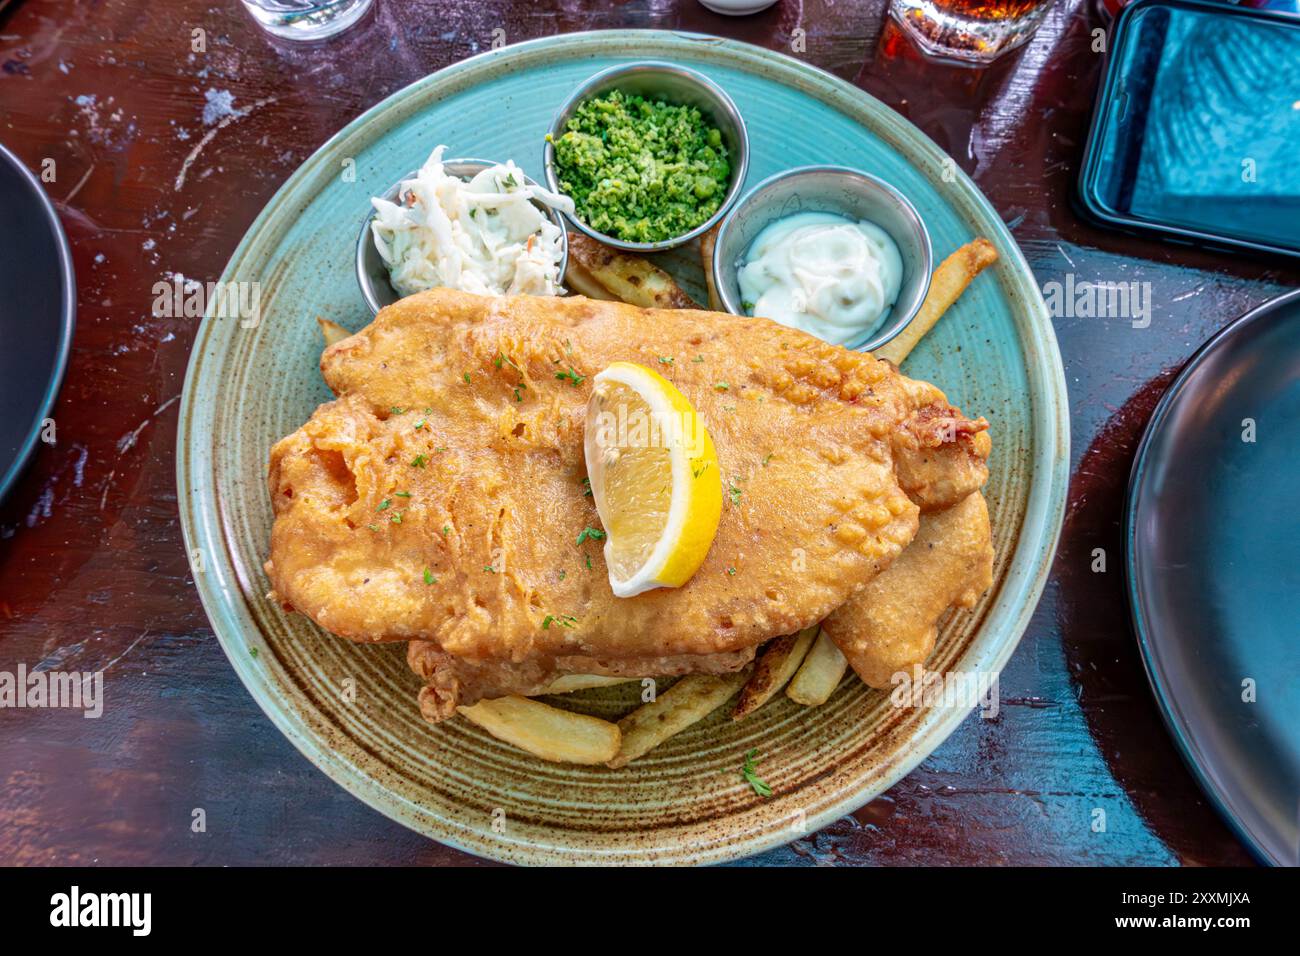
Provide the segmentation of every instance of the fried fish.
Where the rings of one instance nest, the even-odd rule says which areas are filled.
[[[568,670],[631,675],[651,667],[720,671],[742,668],[762,641],[816,624],[882,572],[915,536],[921,507],[939,507],[982,483],[985,421],[965,419],[932,385],[907,379],[891,365],[765,320],[698,311],[656,310],[582,298],[486,297],[435,289],[388,306],[367,329],[326,349],[321,372],[337,396],[271,451],[269,485],[276,517],[266,570],[277,598],[335,634],[358,641],[410,640],[415,669],[440,688],[425,715],[439,717],[488,693],[525,692]],[[718,532],[703,565],[684,586],[615,599],[604,566],[596,508],[584,485],[583,426],[592,375],[619,359],[649,366],[671,380],[701,415],[716,446],[725,501]]]
[[[922,515],[917,535],[895,562],[825,620],[821,629],[836,643],[860,678],[872,688],[889,688],[896,673],[910,673],[914,665],[923,664],[934,650],[939,620],[952,607],[971,607],[992,583],[994,555],[987,504],[982,494],[976,491],[948,508]]]

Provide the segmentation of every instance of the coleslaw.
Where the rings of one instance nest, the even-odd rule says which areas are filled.
[[[563,257],[562,231],[536,204],[573,214],[573,201],[530,181],[512,161],[485,168],[467,182],[446,172],[442,159],[446,146],[439,145],[413,178],[401,182],[397,202],[373,197],[374,217],[370,226],[375,246],[387,267],[394,290],[404,296],[438,286],[485,295],[557,295],[561,290],[560,263]]]

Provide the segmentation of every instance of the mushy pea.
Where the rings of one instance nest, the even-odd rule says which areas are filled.
[[[697,108],[646,99],[616,91],[583,102],[567,123],[565,132],[554,141],[556,174],[560,190],[574,200],[578,217],[596,231],[628,242],[658,242],[684,234],[704,223],[720,208],[726,193],[731,166],[720,132],[704,119]]]

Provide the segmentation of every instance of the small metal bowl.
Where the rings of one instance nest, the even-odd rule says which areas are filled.
[[[713,279],[724,308],[732,314],[745,315],[738,280],[739,265],[760,231],[774,221],[799,212],[826,212],[874,223],[890,235],[898,247],[903,268],[898,298],[876,331],[859,342],[848,343],[848,347],[866,351],[880,347],[901,332],[915,316],[928,292],[932,270],[932,248],[928,231],[915,208],[900,192],[875,176],[846,167],[830,166],[809,166],[788,170],[766,179],[747,194],[724,219],[717,237],[712,262]]]
[[[651,243],[629,242],[598,232],[573,215],[569,217],[577,229],[594,239],[614,248],[645,253],[663,251],[683,245],[712,228],[736,202],[743,187],[748,165],[748,137],[744,122],[734,102],[720,87],[699,73],[667,62],[641,61],[607,69],[591,77],[575,91],[556,113],[544,149],[544,169],[548,186],[555,192],[561,192],[555,169],[555,150],[551,140],[562,136],[570,119],[582,103],[589,99],[617,89],[625,93],[697,108],[705,119],[717,128],[728,151],[731,169],[727,191],[719,208],[708,220],[686,233],[669,239]]]
[[[355,263],[358,282],[363,296],[372,312],[376,314],[384,307],[403,298],[391,285],[388,269],[374,243],[371,228],[375,213],[372,207],[364,222],[356,247]],[[482,170],[499,164],[495,162],[469,158],[445,160],[442,166],[449,175],[468,181]],[[559,212],[540,203],[533,202],[560,229],[562,253],[558,273],[561,280],[567,267],[568,246],[565,220]],[[403,181],[414,178],[416,172],[410,172],[383,194],[384,199],[396,201]],[[531,186],[538,184],[524,173],[524,181]]]

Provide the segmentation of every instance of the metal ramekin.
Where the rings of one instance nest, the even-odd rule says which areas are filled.
[[[932,248],[928,231],[914,206],[893,186],[867,173],[841,166],[807,166],[784,171],[763,181],[740,200],[723,221],[717,237],[711,265],[715,284],[725,310],[733,314],[744,315],[738,283],[739,264],[756,237],[768,224],[797,212],[827,212],[874,223],[889,234],[899,248],[903,271],[898,297],[879,329],[861,341],[847,343],[847,347],[868,351],[880,347],[901,332],[915,316],[928,292],[932,271]]]
[[[366,217],[356,247],[355,264],[357,277],[361,292],[372,312],[376,314],[384,307],[398,301],[401,297],[391,285],[388,270],[374,243],[371,228],[375,213],[372,207]],[[481,159],[462,158],[443,161],[444,170],[450,175],[467,181],[484,169],[501,164]],[[535,201],[535,205],[560,229],[562,253],[558,274],[561,280],[567,266],[568,248],[566,222],[559,212]],[[410,172],[383,194],[382,198],[395,202],[403,181],[416,177],[416,172]],[[537,185],[535,181],[523,173],[526,184]]]
[[[737,200],[743,187],[748,165],[748,137],[744,122],[734,102],[719,86],[695,71],[664,61],[640,61],[607,69],[591,77],[575,91],[556,113],[544,149],[544,169],[548,186],[554,191],[561,192],[554,166],[555,154],[552,139],[563,134],[572,115],[584,101],[616,89],[647,98],[659,98],[676,105],[694,106],[718,130],[728,151],[731,169],[727,191],[719,208],[708,220],[690,231],[679,236],[653,243],[628,242],[596,231],[574,216],[568,217],[577,229],[608,246],[628,251],[648,253],[675,248],[699,236],[717,224]]]

